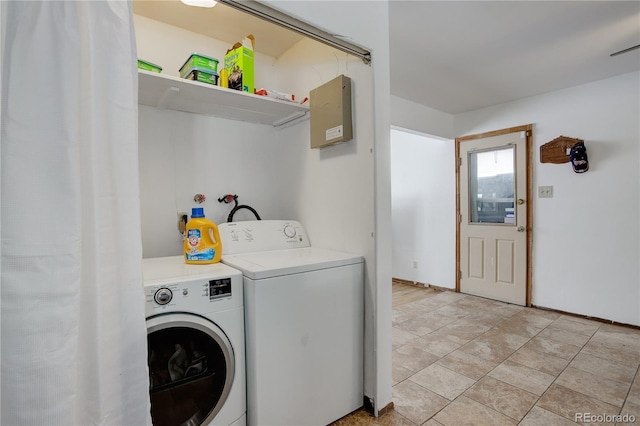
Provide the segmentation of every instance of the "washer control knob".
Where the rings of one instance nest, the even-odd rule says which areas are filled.
[[[286,225],[283,230],[285,236],[289,238],[294,238],[296,235],[296,229],[289,225]]]
[[[172,299],[173,295],[171,290],[167,288],[161,288],[155,292],[154,298],[155,302],[159,305],[165,305],[169,303]]]

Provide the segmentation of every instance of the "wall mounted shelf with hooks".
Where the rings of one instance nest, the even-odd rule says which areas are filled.
[[[572,138],[564,136],[560,136],[540,147],[540,163],[550,163],[559,164],[566,163],[571,161],[569,154],[570,149],[578,142],[584,142],[582,139]]]

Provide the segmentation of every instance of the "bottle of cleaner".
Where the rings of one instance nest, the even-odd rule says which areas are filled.
[[[210,264],[219,262],[221,258],[222,250],[221,242],[217,225],[211,221],[205,218],[203,208],[192,208],[191,220],[187,222],[186,226],[184,244],[184,250],[185,260],[187,264]]]

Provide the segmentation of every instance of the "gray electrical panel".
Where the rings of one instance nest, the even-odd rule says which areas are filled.
[[[351,78],[342,75],[310,91],[310,141],[311,148],[319,148],[337,143],[349,141],[353,138],[351,87]]]

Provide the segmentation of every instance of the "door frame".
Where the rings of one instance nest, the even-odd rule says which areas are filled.
[[[533,124],[524,125],[477,134],[460,137],[455,139],[455,160],[456,182],[456,269],[455,273],[456,279],[456,292],[460,292],[460,273],[461,269],[460,258],[460,222],[462,216],[460,210],[460,143],[471,140],[480,139],[512,133],[522,132],[526,132],[526,210],[527,214],[526,229],[526,306],[531,307],[532,281],[532,258],[533,236],[533,149],[532,138]]]

